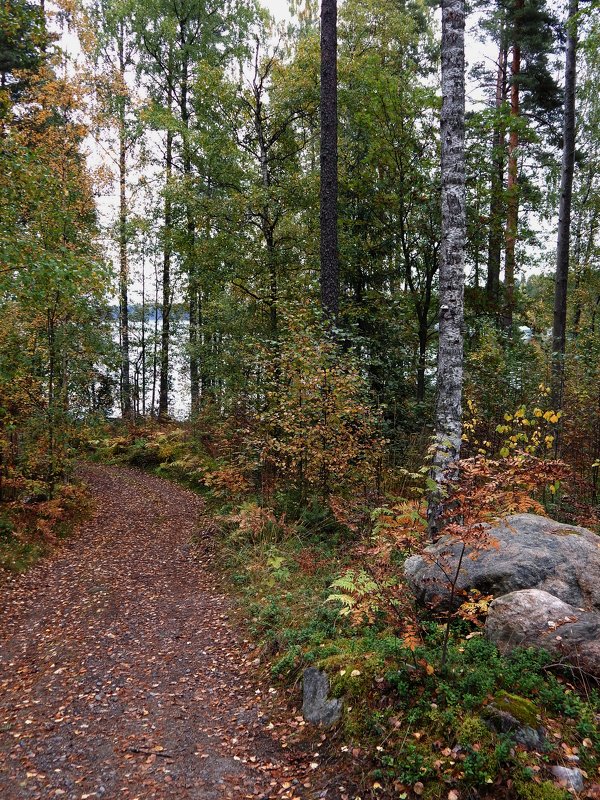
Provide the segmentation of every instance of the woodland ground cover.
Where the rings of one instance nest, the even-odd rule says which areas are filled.
[[[402,579],[402,560],[420,549],[427,539],[419,488],[426,476],[412,473],[412,499],[334,497],[310,492],[301,499],[297,489],[285,484],[268,484],[236,459],[226,427],[216,436],[198,422],[196,427],[154,427],[115,431],[91,442],[93,457],[117,463],[130,463],[183,482],[200,492],[208,505],[202,527],[218,540],[218,567],[226,571],[239,598],[246,627],[261,647],[274,679],[285,686],[297,684],[306,666],[317,665],[329,673],[333,694],[344,698],[345,710],[331,747],[352,754],[353,769],[362,771],[365,796],[449,797],[509,797],[539,800],[561,800],[570,794],[556,785],[546,769],[552,763],[577,764],[590,778],[592,790],[598,769],[600,696],[595,682],[557,664],[545,651],[517,650],[505,658],[483,637],[481,627],[490,598],[467,596],[457,614],[416,609]],[[528,461],[519,467],[507,456],[494,466],[486,459],[487,471],[480,465],[472,479],[472,491],[480,510],[479,520],[498,511],[504,501],[506,510],[539,510],[544,497],[556,507],[556,491],[549,491],[549,462]],[[488,727],[488,707],[496,705],[509,711],[524,724],[546,728],[547,744],[531,751],[520,745],[510,735]],[[463,534],[476,517],[463,520]]]

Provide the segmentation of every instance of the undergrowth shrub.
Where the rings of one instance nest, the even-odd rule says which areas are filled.
[[[384,442],[381,432],[381,417],[370,398],[367,381],[356,358],[329,335],[324,322],[307,309],[301,307],[287,313],[283,322],[281,340],[272,348],[262,350],[260,364],[266,383],[264,407],[259,411],[248,439],[248,462],[261,470],[264,488],[291,485],[304,497],[312,493],[326,497],[331,493],[364,491],[375,484],[382,457]]]
[[[428,544],[423,498],[427,470],[404,475],[409,499],[376,495],[378,463],[341,458],[339,472],[334,469],[336,447],[348,418],[333,413],[332,424],[339,426],[329,451],[322,436],[315,446],[324,448],[311,465],[300,454],[308,415],[300,423],[282,418],[278,398],[268,396],[265,419],[244,410],[237,434],[230,419],[215,424],[212,434],[199,422],[177,441],[167,432],[128,436],[117,460],[142,448],[161,453],[160,474],[175,477],[202,492],[220,528],[219,553],[247,612],[249,630],[261,645],[273,679],[295,684],[309,663],[327,670],[333,694],[346,699],[340,734],[345,743],[371,755],[367,784],[379,783],[401,798],[422,785],[422,797],[445,799],[455,787],[460,797],[495,797],[563,800],[563,792],[547,780],[546,760],[560,758],[559,744],[578,749],[581,767],[592,774],[598,769],[598,693],[591,687],[579,687],[573,674],[558,668],[544,651],[515,651],[505,658],[481,634],[489,598],[473,595],[460,597],[458,613],[436,614],[418,609],[403,579],[404,560]],[[501,514],[525,511],[544,513],[567,483],[569,472],[544,444],[544,457],[510,447],[508,456],[476,454],[461,463],[461,484],[450,489],[446,502],[446,532],[479,550],[494,545],[481,526]],[[498,734],[488,724],[487,710],[493,704],[520,713],[549,729],[549,750],[541,754],[525,752],[510,735]],[[297,398],[321,400],[315,376],[305,378],[304,346],[290,371],[282,359],[278,379],[287,374],[289,392]],[[520,413],[504,423],[521,427]],[[138,440],[153,441],[150,449]]]
[[[19,499],[5,504],[0,517],[0,568],[10,572],[22,572],[29,568],[36,560],[50,551],[59,541],[69,534],[75,525],[89,514],[91,510],[89,497],[83,488],[74,484],[56,485],[53,498],[48,500],[42,493],[24,495]],[[30,491],[37,487],[40,492],[46,483],[26,482],[25,488]]]

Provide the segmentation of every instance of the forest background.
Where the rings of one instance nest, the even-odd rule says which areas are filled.
[[[9,323],[4,331],[5,476],[53,482],[65,470],[72,424],[119,413],[125,419],[167,419],[177,411],[250,431],[247,457],[277,474],[283,461],[304,490],[314,456],[318,471],[335,472],[342,438],[370,441],[365,451],[348,456],[349,482],[394,486],[398,467],[413,473],[421,466],[431,437],[435,394],[440,242],[439,45],[434,11],[426,3],[343,5],[338,30],[340,311],[335,355],[323,338],[318,307],[319,249],[319,29],[316,4],[290,7],[290,20],[274,28],[266,10],[244,3],[220,7],[197,3],[138,8],[134,3],[68,5],[47,10],[28,3],[7,6],[3,21],[3,305]],[[555,256],[552,233],[558,209],[562,133],[562,69],[568,12],[535,4],[478,6],[472,10],[489,58],[469,68],[475,102],[468,103],[466,137],[466,202],[465,391],[469,455],[503,456],[524,446],[532,454],[562,456],[585,484],[585,500],[596,501],[600,437],[598,392],[597,23],[591,6],[579,12],[577,136],[564,385],[550,397]],[[331,453],[317,456],[298,439],[317,429]],[[97,211],[108,196],[111,221],[100,230]],[[345,403],[355,411],[356,437],[348,436]],[[334,365],[330,389],[318,384],[325,363]],[[59,41],[79,41],[72,64]],[[562,413],[559,430],[544,429],[555,411]],[[117,288],[118,319],[108,299]],[[335,412],[323,415],[330,392]],[[291,430],[280,430],[287,408]]]

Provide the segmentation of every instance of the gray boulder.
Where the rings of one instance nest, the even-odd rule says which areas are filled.
[[[583,611],[542,590],[531,589],[514,592],[499,597],[491,603],[485,626],[485,633],[488,639],[494,643],[502,653],[507,653],[516,647],[536,647],[545,649],[554,654],[558,661],[567,663],[592,675],[600,677],[600,613]]]
[[[481,526],[489,539],[489,545],[480,549],[466,547],[456,583],[457,593],[453,605],[458,606],[463,600],[465,591],[476,588],[483,594],[491,594],[496,597],[524,589],[540,589],[574,606],[600,609],[600,537],[587,529],[558,523],[550,519],[531,514],[521,514],[508,517],[493,525]],[[426,604],[449,605],[452,580],[456,574],[463,545],[453,536],[444,536],[421,555],[408,558],[405,564],[405,575],[419,602]]]
[[[559,766],[555,766],[551,767],[550,771],[554,778],[563,786],[567,789],[571,789],[576,792],[581,792],[584,787],[584,781],[582,772],[577,768],[570,768]]]
[[[328,699],[329,685],[329,680],[326,673],[314,667],[308,667],[303,674],[303,705],[302,710],[305,720],[311,723],[328,727],[334,724],[339,720],[342,710],[342,701],[338,699]]]

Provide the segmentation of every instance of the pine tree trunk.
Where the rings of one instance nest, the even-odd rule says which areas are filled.
[[[502,244],[503,240],[503,193],[505,162],[505,129],[500,117],[502,107],[505,101],[506,84],[507,51],[503,30],[501,30],[496,87],[495,106],[498,117],[494,127],[493,144],[494,149],[490,191],[490,219],[486,291],[491,305],[497,307],[499,296]]]
[[[146,362],[147,358],[146,349],[146,289],[145,260],[143,257],[142,262],[142,298],[141,321],[141,368],[142,372],[141,377],[141,412],[143,418],[146,414],[146,401],[147,381]]]
[[[441,180],[442,226],[440,282],[439,342],[434,454],[430,478],[434,487],[429,495],[428,524],[430,536],[435,539],[440,528],[445,483],[456,478],[462,431],[463,335],[464,305],[464,269],[466,225],[465,202],[465,132],[464,128],[465,102],[464,49],[465,8],[464,0],[442,0],[442,101],[441,124]]]
[[[156,396],[158,373],[158,343],[159,339],[158,332],[159,284],[158,264],[155,261],[155,277],[154,307],[153,346],[152,369],[152,385],[150,409],[151,416],[154,417],[157,415],[156,401]]]
[[[339,268],[337,218],[338,213],[337,111],[337,0],[322,0],[321,9],[321,83],[320,106],[321,143],[320,156],[320,266],[321,300],[323,310],[330,320],[336,320],[339,308]]]
[[[577,40],[576,17],[578,10],[578,0],[570,0],[565,63],[563,140],[557,248],[553,327],[553,361],[552,366],[554,410],[561,410],[563,403],[564,361],[566,337],[567,297],[572,195],[575,153],[576,85],[576,60]]]
[[[166,135],[166,169],[165,174],[166,190],[164,204],[164,233],[163,256],[162,297],[162,315],[159,399],[158,417],[163,420],[168,418],[169,390],[169,357],[170,335],[171,283],[171,264],[172,244],[171,240],[172,228],[172,207],[169,193],[172,173],[173,159],[173,133],[169,130]],[[171,90],[169,90],[168,107],[171,108],[172,99]]]
[[[197,413],[200,405],[200,379],[199,346],[200,341],[199,330],[200,317],[199,278],[194,254],[195,236],[195,225],[190,198],[191,194],[192,170],[189,142],[189,132],[190,116],[188,100],[189,64],[188,59],[184,58],[182,66],[180,89],[180,111],[183,129],[182,134],[183,139],[182,146],[187,240],[186,244],[187,252],[185,258],[188,276],[189,346],[190,384],[191,414]],[[185,49],[185,32],[182,22],[181,41],[181,47]]]
[[[125,71],[124,34],[121,26],[118,42],[119,76],[122,94],[119,98],[119,238],[119,314],[121,357],[121,407],[123,419],[129,419],[132,415],[130,364],[129,326],[128,307],[128,279],[127,226],[126,167],[127,143],[126,138],[125,99]]]
[[[521,52],[518,36],[518,27],[515,23],[515,31],[512,47],[510,104],[511,126],[509,138],[508,162],[507,199],[507,216],[505,242],[505,292],[504,327],[510,331],[513,323],[516,263],[516,246],[518,226],[519,195],[518,174],[518,151],[519,141],[518,122],[520,114],[520,95],[519,82],[521,66]],[[515,7],[517,14],[523,9],[524,0],[517,0]]]

